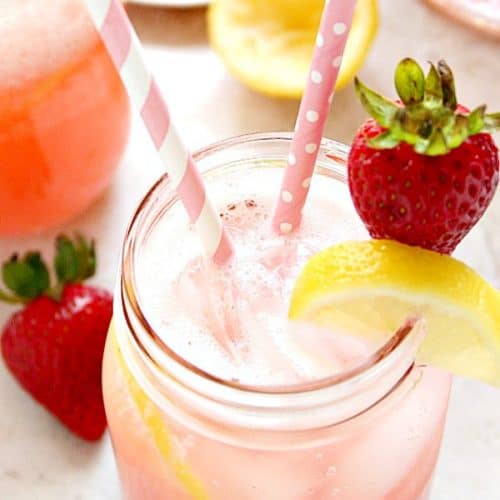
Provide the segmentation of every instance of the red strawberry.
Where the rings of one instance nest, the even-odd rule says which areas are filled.
[[[471,112],[457,104],[452,73],[446,63],[439,61],[437,69],[433,64],[426,78],[418,63],[406,58],[397,67],[395,81],[402,104],[395,103],[372,91],[356,79],[356,89],[364,106],[373,117],[361,126],[353,142],[348,161],[348,181],[354,205],[373,238],[390,239],[448,254],[452,251],[482,216],[492,199],[499,181],[499,163],[498,150],[489,131],[500,127],[500,114],[486,115],[484,105]]]
[[[59,284],[51,289],[48,270],[38,253],[30,253],[19,259],[15,256],[3,266],[2,273],[5,284],[13,294],[0,291],[0,298],[12,302],[22,302],[26,304],[23,309],[12,315],[3,329],[1,340],[2,355],[9,369],[27,391],[79,437],[88,440],[97,440],[103,435],[106,425],[101,384],[101,367],[106,335],[112,314],[112,295],[104,290],[79,283],[95,273],[95,254],[93,244],[89,245],[79,236],[74,242],[63,236],[58,238],[55,266]]]

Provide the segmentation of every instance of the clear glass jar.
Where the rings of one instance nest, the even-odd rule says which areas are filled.
[[[0,4],[0,36],[4,42],[0,47],[1,64],[0,71],[0,236],[36,233],[60,224],[80,213],[101,194],[111,181],[127,142],[129,127],[129,101],[119,76],[87,12],[83,0],[16,0]]]
[[[154,186],[138,208],[126,235],[115,301],[114,319],[108,338],[104,363],[104,396],[110,431],[125,496],[130,500],[190,499],[237,500],[324,500],[333,498],[353,500],[427,500],[441,441],[451,382],[450,376],[432,368],[414,365],[414,355],[418,344],[417,331],[409,329],[398,333],[358,369],[314,382],[275,387],[249,386],[215,376],[175,353],[153,327],[143,302],[145,292],[138,283],[146,283],[140,276],[142,251],[161,220],[170,220],[179,204],[172,185],[165,176]],[[227,140],[197,152],[195,157],[208,183],[250,168],[258,170],[268,162],[275,170],[284,167],[291,136],[284,134],[260,134]],[[315,182],[341,182],[345,191],[345,164],[348,148],[329,140],[324,140],[320,149]],[[173,255],[164,255],[165,266],[173,265]],[[161,279],[162,269],[152,278]]]

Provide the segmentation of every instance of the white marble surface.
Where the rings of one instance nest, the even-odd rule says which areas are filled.
[[[130,13],[148,47],[147,54],[169,99],[174,116],[189,146],[194,148],[223,137],[253,131],[291,130],[297,109],[297,102],[274,100],[252,93],[231,78],[207,46],[203,9],[180,13],[130,6]],[[120,493],[108,438],[98,445],[86,444],[73,437],[25,394],[19,388],[0,362],[0,500],[119,500]],[[469,104],[486,101],[500,109],[500,45],[453,24],[431,12],[419,0],[381,0],[381,30],[361,76],[372,84],[391,92],[392,67],[401,56],[411,55],[423,61],[445,57],[455,69],[462,102]],[[470,381],[457,380],[454,387],[443,447],[436,477],[432,500],[500,500],[500,392]],[[130,146],[113,186],[88,212],[68,226],[98,237],[100,264],[96,282],[109,288],[113,285],[119,247],[124,229],[134,207],[161,170],[141,127],[137,122],[133,128]],[[484,222],[477,227],[460,249],[458,254],[500,287],[500,238],[496,230],[500,221],[500,194]],[[328,135],[348,142],[363,114],[349,89],[337,95],[327,130]],[[0,259],[6,258],[13,249],[36,247],[50,248],[53,233],[18,241],[0,241]],[[0,307],[0,324],[7,318],[7,308]]]

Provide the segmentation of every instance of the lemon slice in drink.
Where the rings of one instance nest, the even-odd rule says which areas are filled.
[[[311,322],[325,328],[348,330],[356,335],[372,340],[385,338],[400,327],[409,317],[422,317],[426,324],[427,333],[419,353],[419,360],[442,368],[454,373],[500,386],[500,292],[463,263],[451,257],[387,240],[342,243],[321,252],[309,260],[296,283],[292,296],[289,314],[291,319]]]
[[[174,474],[190,498],[194,500],[208,500],[209,496],[202,482],[195,474],[183,458],[177,455],[172,442],[173,440],[164,417],[160,411],[143,391],[129,370],[118,345],[115,334],[114,326],[112,325],[110,331],[111,339],[111,343],[118,366],[135,407],[148,430],[152,439],[155,444],[158,451],[161,456],[172,470]]]
[[[302,95],[325,0],[215,0],[209,9],[208,18],[209,36],[213,47],[219,54],[233,75],[253,89],[269,95],[280,97],[298,98]],[[336,88],[341,88],[349,84],[363,63],[376,32],[378,20],[377,0],[358,0],[352,27],[347,44]]]

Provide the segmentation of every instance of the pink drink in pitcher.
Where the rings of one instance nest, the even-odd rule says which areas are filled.
[[[1,62],[0,69],[0,235],[11,235],[37,232],[65,221],[80,212],[100,194],[109,183],[125,147],[129,126],[129,103],[121,81],[91,21],[81,0],[16,0],[2,3],[0,7]]]

